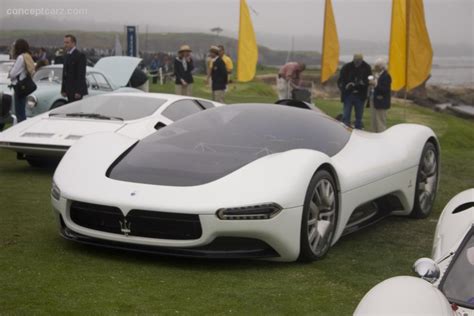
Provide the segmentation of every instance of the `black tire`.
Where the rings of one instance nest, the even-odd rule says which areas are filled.
[[[319,170],[314,175],[310,182],[305,198],[301,225],[300,242],[300,250],[299,261],[306,262],[311,262],[323,258],[329,250],[335,233],[338,215],[338,196],[336,184],[333,176],[327,170]],[[322,227],[326,227],[324,235],[321,236],[318,225]]]
[[[54,102],[50,108],[50,110],[52,110],[62,106],[66,104],[67,102],[63,100],[58,100]]]
[[[415,191],[414,205],[409,217],[420,219],[428,217],[431,214],[436,196],[439,173],[439,155],[436,146],[431,142],[427,142],[423,149],[418,169]]]

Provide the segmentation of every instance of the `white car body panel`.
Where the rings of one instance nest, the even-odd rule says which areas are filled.
[[[53,207],[62,217],[67,228],[83,235],[113,241],[168,247],[192,247],[206,245],[218,236],[240,236],[261,239],[277,251],[280,256],[271,260],[284,261],[295,261],[299,254],[300,232],[303,206],[308,185],[315,172],[322,166],[331,166],[334,170],[339,189],[339,216],[333,244],[341,237],[354,210],[361,205],[388,194],[398,196],[403,207],[398,214],[407,215],[412,210],[418,165],[424,144],[431,138],[436,141],[436,137],[430,129],[419,125],[403,124],[378,135],[354,131],[345,147],[332,157],[318,151],[307,149],[295,149],[284,152],[271,154],[255,160],[216,180],[204,184],[192,186],[175,186],[155,185],[114,180],[107,176],[106,172],[119,156],[139,140],[131,135],[125,126],[117,133],[102,133],[82,138],[67,153],[56,170],[54,181],[61,191],[61,200],[52,199]],[[199,215],[203,229],[203,235],[197,240],[169,240],[134,237],[96,231],[76,225],[68,218],[68,201],[72,200],[101,205],[113,205],[119,207],[125,216],[132,209]],[[260,221],[220,221],[215,213],[219,209],[264,204],[276,203],[284,209],[271,219]],[[96,155],[84,155],[83,152],[94,152]],[[102,144],[108,144],[106,150]]]
[[[156,131],[155,126],[158,122],[168,125],[172,123],[170,119],[160,114],[175,102],[183,99],[202,100],[198,98],[190,98],[167,94],[151,93],[128,93],[114,93],[113,97],[125,97],[130,96],[144,98],[164,99],[168,101],[162,105],[150,116],[135,120],[128,121],[100,120],[83,118],[48,116],[53,110],[27,120],[13,126],[6,130],[0,134],[0,148],[4,148],[22,152],[26,154],[42,156],[53,156],[60,157],[78,140],[84,136],[100,132],[114,132],[137,139],[141,139]],[[212,101],[204,100],[218,106],[222,105]],[[63,148],[56,148],[59,146]]]
[[[466,237],[471,231],[474,226],[474,189],[470,189],[460,193],[451,199],[445,207],[438,221],[434,240],[432,258],[438,265],[440,273],[439,278],[432,284],[422,279],[408,276],[401,276],[388,279],[373,287],[364,297],[353,315],[441,315],[474,316],[474,310],[461,306],[457,306],[457,310],[453,310],[449,301],[441,290],[441,283],[446,276],[447,271]],[[454,213],[462,205],[469,205],[463,211]],[[474,283],[471,290],[474,298]]]
[[[401,315],[424,316],[452,316],[456,315],[452,310],[450,304],[444,296],[436,287],[425,281],[415,277],[404,276],[400,276],[385,280],[377,285],[368,292],[361,301],[354,313],[354,316],[397,316]]]
[[[454,214],[452,212],[459,206],[466,203],[470,203],[474,202],[474,189],[470,189],[460,193],[451,199],[446,206],[439,219],[435,234],[432,255],[433,260],[438,261],[449,254],[449,253],[458,248],[464,237],[474,224],[474,207],[469,210]]]

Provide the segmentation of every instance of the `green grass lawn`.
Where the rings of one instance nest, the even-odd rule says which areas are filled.
[[[428,219],[419,220],[397,217],[389,218],[374,226],[343,238],[334,246],[324,260],[310,264],[290,263],[276,263],[261,261],[221,261],[181,259],[94,248],[71,243],[60,238],[51,210],[49,193],[53,171],[30,168],[25,162],[16,161],[14,153],[0,149],[0,314],[168,314],[172,315],[193,314],[275,314],[350,315],[364,294],[377,283],[392,276],[410,273],[411,266],[417,258],[430,255],[436,221],[444,205],[456,193],[474,186],[474,126],[472,122],[414,106],[396,106],[389,111],[389,123],[411,122],[427,125],[434,129],[440,139],[442,148],[442,178],[434,212]],[[276,97],[271,88],[262,83],[233,84],[227,98],[228,102],[272,102]],[[338,101],[316,101],[322,109],[331,115],[339,114],[341,107]],[[209,98],[210,92],[199,78],[194,91],[197,96]],[[174,87],[170,84],[163,87],[153,86],[152,91],[172,91]],[[367,113],[366,122],[368,127],[369,118]]]

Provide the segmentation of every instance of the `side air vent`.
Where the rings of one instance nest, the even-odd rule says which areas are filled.
[[[160,130],[162,128],[167,126],[163,123],[161,122],[158,122],[155,126],[154,128],[157,130]]]
[[[35,133],[27,132],[23,134],[20,136],[25,137],[43,138],[50,138],[54,136],[54,133]]]
[[[474,202],[470,202],[463,204],[459,206],[453,210],[452,214],[456,214],[464,211],[473,207],[474,207]]]

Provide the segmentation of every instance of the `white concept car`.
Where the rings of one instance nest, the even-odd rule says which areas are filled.
[[[59,160],[69,148],[83,136],[99,132],[111,132],[139,139],[151,134],[158,129],[187,116],[221,104],[201,99],[167,94],[147,93],[128,93],[114,93],[99,95],[74,102],[27,120],[11,127],[0,134],[0,148],[10,149],[20,153],[32,166],[41,166],[52,160]]]
[[[406,276],[395,277],[384,281],[373,288],[366,294],[360,303],[354,315],[358,316],[369,315],[428,315],[435,316],[439,315],[474,316],[474,189],[470,189],[455,196],[446,206],[438,222],[434,240],[432,258],[421,258],[415,262],[413,269],[421,278]]]
[[[280,261],[313,260],[323,257],[331,246],[342,236],[391,214],[405,215],[420,218],[429,216],[438,185],[439,148],[437,139],[431,129],[418,125],[396,125],[380,135],[351,129],[318,111],[266,104],[242,104],[219,107],[196,114],[174,123],[141,140],[118,133],[105,133],[83,138],[69,150],[56,170],[52,192],[52,204],[59,221],[62,236],[70,240],[97,245],[181,256],[232,258],[267,258]]]

